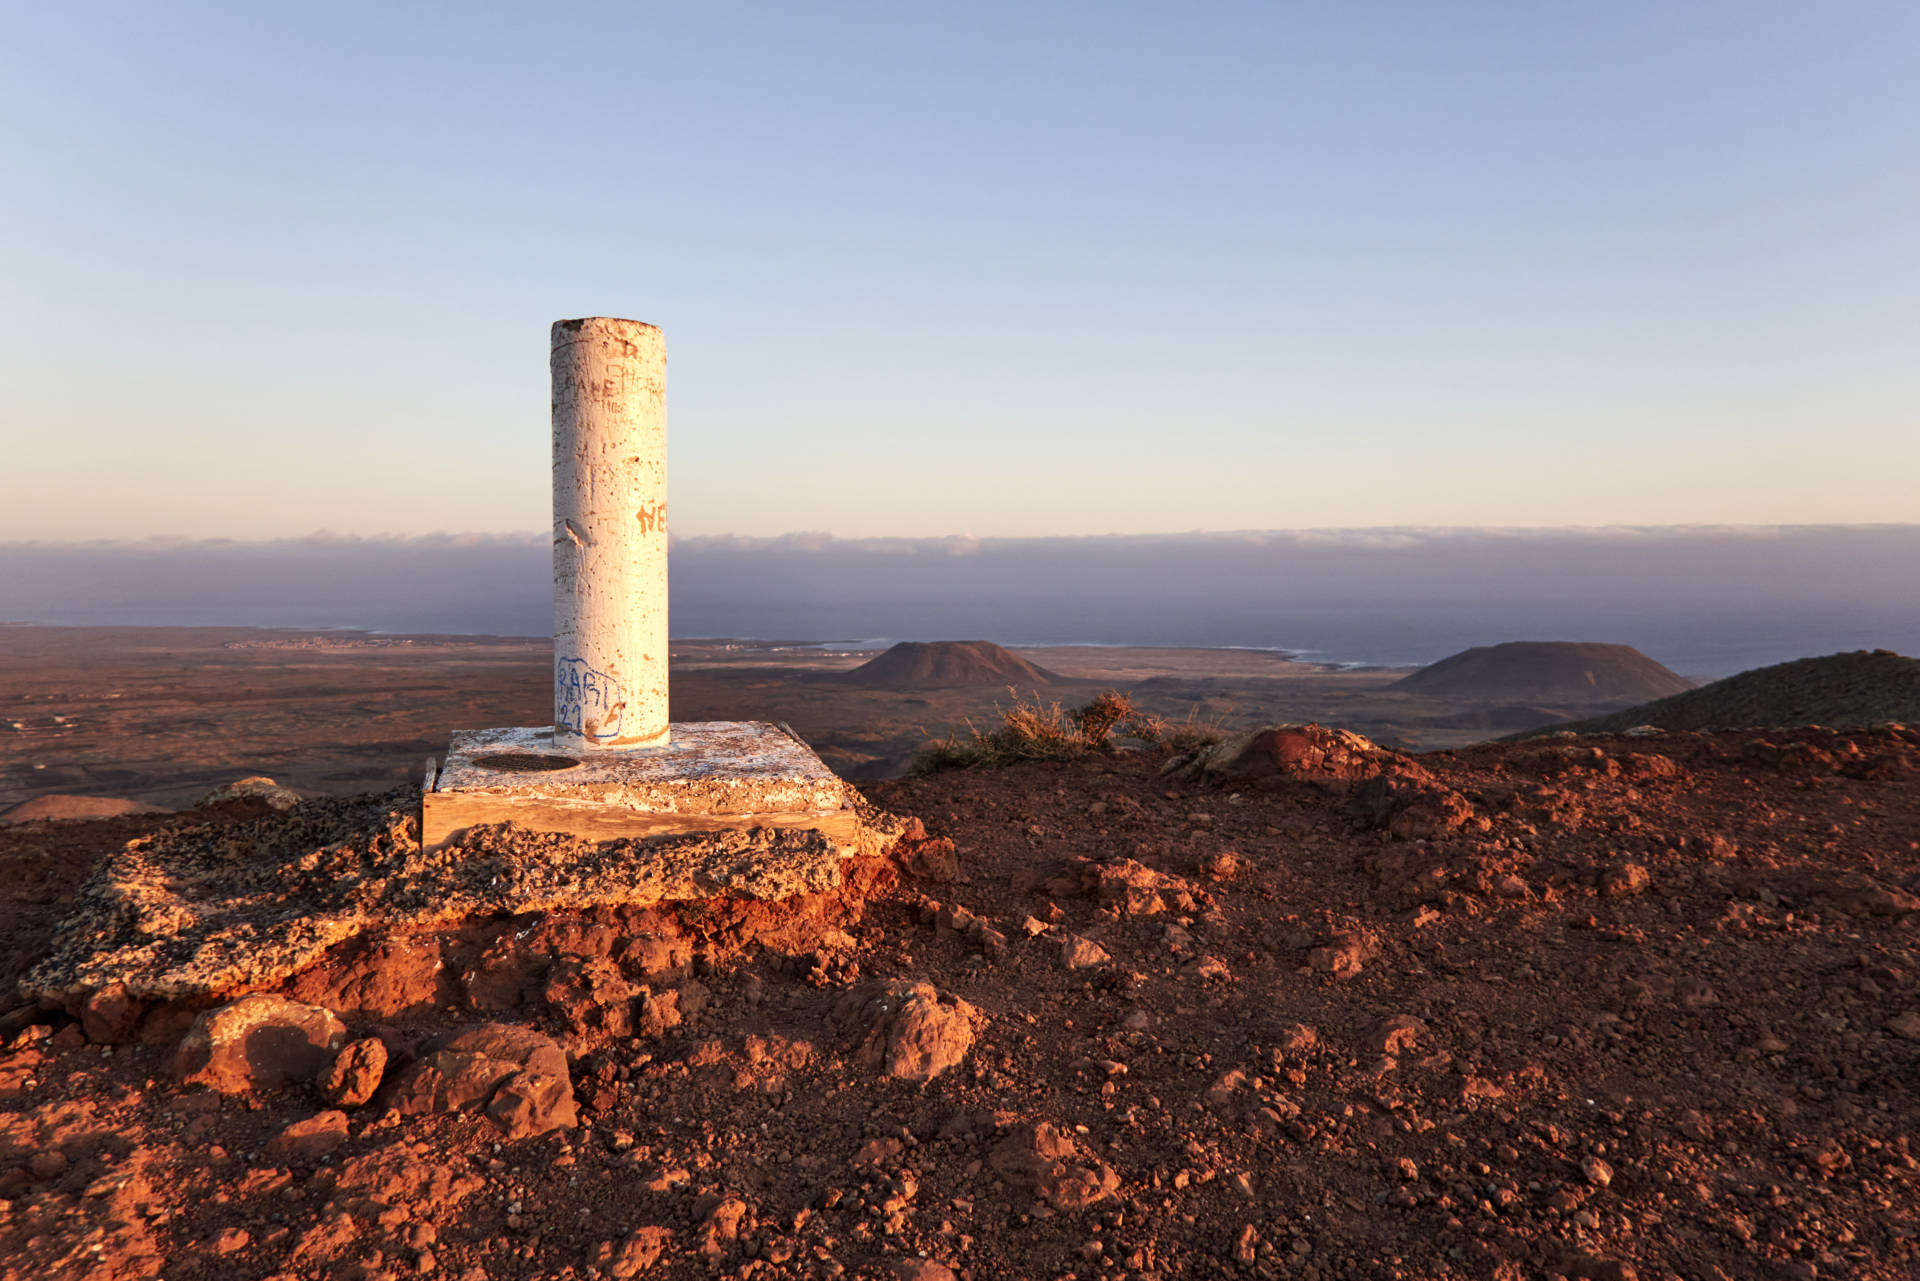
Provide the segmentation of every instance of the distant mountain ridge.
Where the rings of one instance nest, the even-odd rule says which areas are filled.
[[[996,685],[1041,686],[1061,678],[989,641],[945,641],[941,642],[900,642],[856,669],[838,675],[838,681],[875,688],[912,689]]]
[[[1611,733],[1647,724],[1674,731],[1815,726],[1857,728],[1889,722],[1920,723],[1920,660],[1887,650],[1863,650],[1797,660],[1744,672],[1690,691],[1603,716],[1549,727],[1583,733]]]
[[[1471,648],[1421,669],[1395,683],[1394,688],[1413,693],[1455,697],[1553,703],[1639,703],[1691,690],[1694,684],[1631,646],[1605,643],[1520,641]]]

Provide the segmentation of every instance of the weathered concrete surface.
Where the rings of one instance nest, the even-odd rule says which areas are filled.
[[[485,758],[550,757],[567,752],[547,727],[455,731],[434,791],[441,793],[470,792],[499,796],[541,796],[590,802],[651,813],[697,815],[803,811],[830,812],[842,809],[847,787],[806,744],[769,722],[692,722],[672,725],[669,742],[644,752],[579,752],[578,764],[566,769],[530,770],[490,766]]]
[[[847,789],[807,745],[775,725],[762,722],[709,722],[673,725],[669,743],[639,751],[560,751],[554,732],[544,727],[455,732],[447,761],[422,797],[422,840],[434,849],[478,824],[511,822],[530,831],[561,833],[592,840],[644,837],[730,828],[785,827],[814,829],[844,849],[855,846],[861,827],[846,802]]]
[[[806,829],[749,829],[598,843],[499,824],[481,825],[442,850],[421,848],[417,793],[411,790],[345,799],[319,798],[240,826],[182,826],[135,840],[95,870],[56,935],[52,953],[20,983],[23,996],[77,1012],[103,992],[129,1002],[196,1001],[270,989],[310,965],[331,947],[361,934],[406,932],[453,925],[475,918],[730,899],[773,901],[842,890],[854,859],[876,857],[907,828],[901,819],[874,809],[851,787],[845,793],[860,835],[851,848]]]
[[[563,748],[644,748],[664,741],[668,733],[667,475],[664,338],[658,327],[630,320],[598,317],[555,322],[551,331],[555,649],[555,729]]]

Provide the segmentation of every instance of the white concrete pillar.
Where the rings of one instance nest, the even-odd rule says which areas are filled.
[[[631,749],[664,744],[669,734],[665,359],[664,338],[658,327],[629,320],[599,317],[555,322],[551,332],[554,545],[555,739],[561,749]]]

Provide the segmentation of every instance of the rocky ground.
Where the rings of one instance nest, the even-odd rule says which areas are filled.
[[[363,1278],[889,1277],[1700,1278],[1911,1277],[1920,1267],[1920,938],[1920,733],[1887,729],[1556,740],[1399,758],[1337,732],[1273,732],[1185,762],[1132,754],[873,784],[874,803],[920,822],[828,899],[783,912],[729,903],[500,918],[340,944],[273,994],[166,1006],[86,996],[0,1015],[0,1277]],[[45,954],[90,868],[132,838],[190,823],[243,834],[273,819],[244,798],[194,813],[0,829],[0,913],[9,985]]]

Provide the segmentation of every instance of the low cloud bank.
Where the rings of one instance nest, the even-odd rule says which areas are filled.
[[[674,634],[819,640],[983,637],[1006,641],[1269,646],[1354,662],[1423,663],[1470,645],[1518,638],[1629,642],[1686,674],[1713,675],[1807,654],[1869,646],[1920,652],[1920,525],[1870,526],[1322,530],[1030,539],[839,539],[811,533],[775,538],[679,538],[672,547]],[[79,624],[358,627],[389,631],[545,634],[550,628],[550,551],[545,535],[365,539],[323,535],[271,542],[0,543],[0,621]]]

